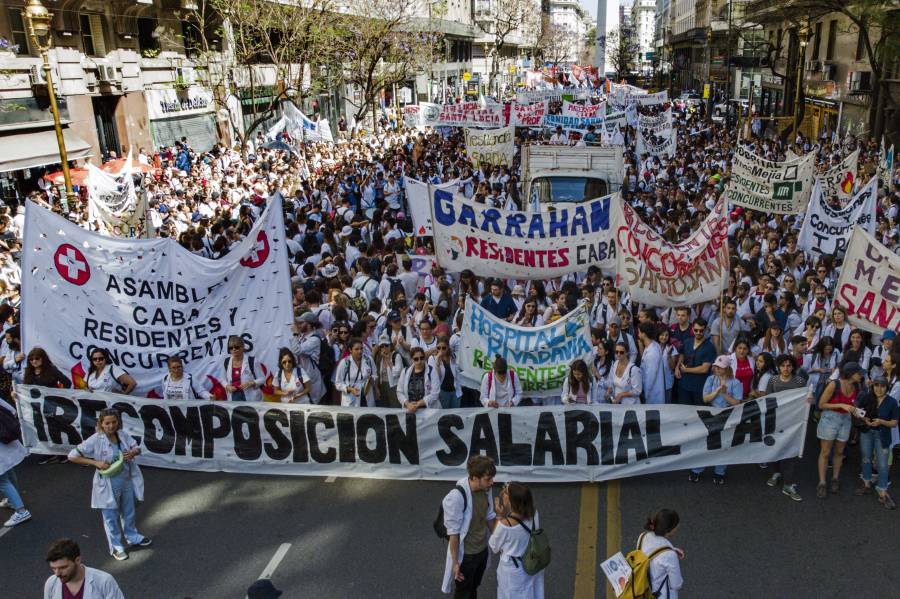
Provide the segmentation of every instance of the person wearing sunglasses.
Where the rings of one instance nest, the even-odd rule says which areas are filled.
[[[692,324],[693,339],[684,343],[682,350],[682,359],[675,371],[678,403],[688,405],[703,406],[703,387],[712,365],[716,358],[716,351],[712,342],[706,335],[707,321],[700,316]]]
[[[436,378],[440,382],[438,396],[442,409],[455,409],[460,407],[461,403],[462,391],[457,363],[450,345],[450,341],[446,336],[438,337],[436,348],[437,353],[428,358],[428,366],[434,368]]]
[[[89,354],[90,364],[85,381],[87,390],[92,391],[101,391],[128,394],[136,387],[135,379],[125,371],[111,363],[109,352],[101,348],[93,348]]]
[[[376,370],[372,358],[364,354],[364,346],[362,340],[354,337],[348,344],[349,354],[340,360],[335,371],[335,388],[341,393],[341,406],[346,407],[374,406],[376,401],[377,386],[374,377]]]
[[[440,384],[435,367],[428,363],[423,349],[419,347],[413,347],[411,359],[412,364],[402,372],[397,386],[397,397],[401,406],[409,412],[414,412],[422,408],[436,408],[441,406],[439,398]]]
[[[170,355],[167,361],[168,373],[163,377],[160,397],[165,400],[187,400],[208,399],[212,398],[211,394],[200,385],[199,390],[195,385],[191,374],[185,374],[183,361],[181,357],[177,355]]]
[[[274,382],[274,394],[279,397],[282,403],[296,403],[307,404],[311,403],[311,377],[298,363],[293,353],[286,346],[279,350],[279,365],[278,374]]]
[[[227,382],[225,388],[229,401],[263,401],[259,388],[265,383],[265,378],[258,378],[257,368],[253,356],[245,356],[243,339],[236,335],[230,335],[227,342],[228,355],[223,362],[223,380]]]
[[[626,344],[622,342],[617,342],[614,347],[614,362],[610,372],[610,386],[607,393],[611,403],[627,405],[633,405],[639,403],[643,387],[641,368],[632,363]]]

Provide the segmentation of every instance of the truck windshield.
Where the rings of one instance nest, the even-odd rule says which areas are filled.
[[[532,187],[532,199],[544,204],[549,203],[578,203],[604,196],[608,194],[608,186],[606,181],[602,179],[583,177],[541,177],[534,180]]]

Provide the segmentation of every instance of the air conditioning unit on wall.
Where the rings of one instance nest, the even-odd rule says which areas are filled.
[[[98,65],[98,78],[100,82],[112,83],[116,82],[117,78],[117,70],[115,66],[103,65]]]

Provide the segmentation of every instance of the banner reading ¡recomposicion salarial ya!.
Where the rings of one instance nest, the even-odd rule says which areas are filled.
[[[531,482],[602,481],[658,472],[722,464],[771,462],[801,454],[808,412],[805,388],[782,392],[723,409],[676,405],[601,405],[448,410],[426,409],[411,413],[402,410],[334,407],[267,403],[150,400],[101,392],[94,393],[21,386],[16,389],[25,445],[33,452],[63,455],[94,432],[97,411],[113,406],[123,413],[124,434],[133,436],[143,451],[136,461],[142,465],[192,471],[223,471],[240,473],[402,479],[457,480],[466,475],[465,464],[470,455],[489,455],[498,465],[498,479]]]
[[[630,205],[620,203],[622,215],[616,222],[617,270],[621,285],[629,291],[632,301],[656,307],[678,307],[717,299],[727,286],[729,267],[727,247],[728,221],[725,214],[727,203],[722,198],[696,231],[686,240],[677,244],[670,244],[642,221]]]
[[[160,387],[170,354],[180,355],[197,386],[216,392],[226,381],[221,381],[229,334],[242,337],[248,355],[254,356],[256,378],[264,378],[265,369],[274,373],[279,348],[289,344],[293,315],[281,200],[272,200],[247,237],[222,258],[213,261],[194,255],[172,238],[122,239],[93,234],[33,203],[27,204],[22,271],[30,273],[22,282],[23,326],[22,347],[26,352],[37,345],[45,349],[56,366],[77,378],[87,372],[90,349],[97,347],[109,350],[114,365],[128,372],[137,382],[136,394],[143,395]]]
[[[506,211],[475,203],[441,190],[434,190],[431,204],[436,258],[442,267],[452,272],[469,269],[478,276],[524,279],[547,279],[586,269],[593,264],[601,268],[611,268],[615,263],[615,251],[612,236],[611,205],[620,202],[616,194],[579,204],[558,204],[556,210],[545,212]]]
[[[582,305],[561,319],[540,327],[521,327],[497,318],[474,301],[466,301],[459,350],[460,377],[468,382],[474,388],[479,388],[483,375],[491,370],[496,355],[503,357],[515,372],[521,384],[523,397],[559,397],[564,379],[568,375],[570,363],[577,359],[587,359],[591,353],[590,326],[586,311]]]
[[[880,334],[887,329],[900,332],[900,257],[895,254],[860,227],[855,227],[850,238],[834,296],[834,304],[845,309],[851,324],[871,332]]]

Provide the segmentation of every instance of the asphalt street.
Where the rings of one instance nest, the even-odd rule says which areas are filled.
[[[4,599],[38,599],[49,571],[43,558],[49,543],[66,535],[80,543],[86,564],[112,572],[129,599],[241,599],[248,585],[265,571],[284,592],[283,599],[438,598],[445,548],[430,527],[441,498],[452,485],[440,482],[362,480],[197,473],[144,468],[148,496],[137,512],[139,529],[155,540],[151,548],[133,551],[129,560],[117,563],[108,554],[99,513],[89,507],[91,470],[69,464],[40,465],[31,457],[18,470],[20,485],[34,519],[13,529],[0,529],[0,596]],[[553,560],[547,571],[545,593],[548,598],[606,597],[605,582],[597,567],[613,548],[631,549],[647,514],[663,506],[678,510],[683,520],[674,542],[686,551],[682,566],[686,582],[681,597],[805,599],[896,596],[900,583],[896,560],[900,546],[900,511],[887,512],[873,497],[852,496],[859,470],[857,452],[853,448],[840,494],[823,501],[814,497],[815,465],[809,450],[799,471],[804,502],[796,503],[764,484],[769,472],[752,465],[730,467],[726,486],[712,486],[709,470],[699,484],[688,483],[682,471],[619,481],[618,485],[545,484],[533,486],[537,504],[552,544]],[[479,596],[495,597],[495,578],[490,567]]]

